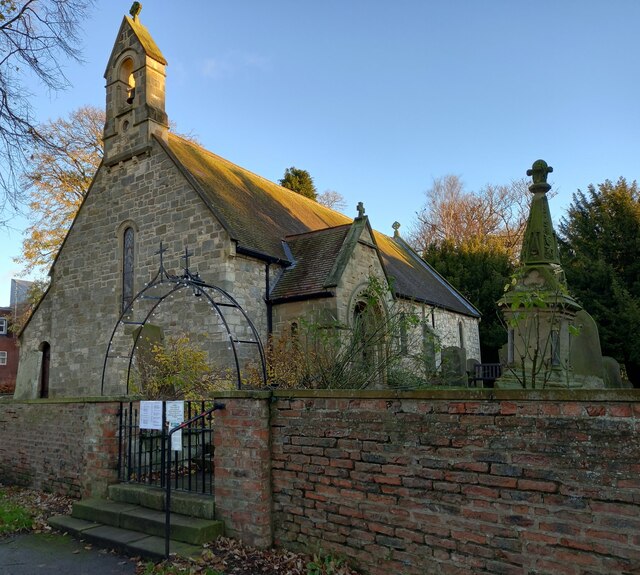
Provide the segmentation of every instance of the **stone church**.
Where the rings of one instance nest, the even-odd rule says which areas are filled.
[[[393,305],[404,305],[422,317],[423,332],[435,336],[439,345],[423,347],[437,366],[445,349],[454,349],[462,366],[465,360],[480,360],[479,311],[405,244],[396,226],[392,237],[373,230],[361,205],[353,219],[288,190],[171,133],[165,106],[165,78],[167,61],[137,14],[124,17],[106,68],[106,122],[104,132],[104,158],[50,272],[50,287],[20,335],[20,362],[15,398],[121,395],[130,390],[122,380],[103,382],[108,357],[119,357],[110,347],[117,324],[125,324],[141,294],[160,268],[175,278],[181,268],[195,270],[203,281],[231,295],[251,321],[261,341],[296,330],[306,318],[323,317],[348,328],[358,319],[372,276],[391,288],[378,306],[381,316]],[[197,332],[203,337],[217,330],[208,307],[199,308],[177,294],[173,305],[164,306],[163,317],[148,313],[155,323]],[[131,341],[131,330],[125,332],[124,341]],[[211,309],[219,305],[210,297]]]

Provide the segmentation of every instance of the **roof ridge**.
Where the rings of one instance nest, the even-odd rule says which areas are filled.
[[[331,226],[314,230],[307,231],[296,234],[289,234],[283,237],[285,241],[300,239],[305,236],[317,235],[341,228],[346,228],[351,226],[352,222],[348,223],[342,224],[335,226]]]
[[[446,287],[461,304],[474,314],[481,315],[478,309],[445,278],[432,266],[415,252],[403,238],[399,237],[394,237],[389,239],[402,249],[420,265],[429,271],[442,285]]]
[[[172,132],[169,132],[169,137],[177,139],[186,144],[197,148],[202,152],[221,161],[226,165],[231,166],[251,175],[290,194],[295,194],[296,199],[302,198],[304,201],[309,202],[315,207],[335,213],[348,217],[338,211],[323,205],[312,199],[302,195],[294,191],[284,187],[277,183],[240,165],[233,162],[209,150],[200,144],[178,135]]]
[[[172,132],[169,132],[169,137],[181,140],[183,143],[197,148],[206,154],[212,156],[226,164],[233,166],[258,178],[278,187],[283,187],[278,184],[260,175],[213,152],[206,148],[202,145]]]

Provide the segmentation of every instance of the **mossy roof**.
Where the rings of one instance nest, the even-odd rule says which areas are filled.
[[[188,141],[170,133],[166,144],[158,139],[197,190],[201,197],[237,244],[239,250],[294,264],[281,277],[271,294],[274,298],[298,297],[320,293],[327,290],[325,283],[331,272],[354,220],[301,195],[282,187]],[[434,270],[420,259],[404,241],[373,232],[387,276],[391,279],[396,295],[476,317],[480,316],[478,311]]]
[[[165,65],[168,64],[162,53],[153,39],[148,30],[138,19],[134,19],[128,16],[124,16],[127,21],[136,35],[147,55],[157,61]]]
[[[275,300],[293,298],[304,296],[308,297],[313,295],[326,294],[332,286],[327,286],[326,281],[334,266],[334,262],[338,258],[352,224],[346,224],[340,226],[319,230],[284,238],[294,260],[294,264],[284,271],[271,293],[271,298]]]
[[[239,246],[265,255],[289,261],[281,241],[287,236],[342,225],[353,221],[346,216],[319,204],[315,201],[282,187],[188,141],[170,134],[168,142],[171,151],[196,182],[205,199],[232,238],[237,241]]]
[[[414,252],[401,238],[391,238],[374,230],[374,237],[379,249],[386,271],[396,295],[403,298],[412,299],[474,317],[480,317],[481,313],[434,269]]]

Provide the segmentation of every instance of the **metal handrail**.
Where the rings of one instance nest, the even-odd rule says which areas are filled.
[[[165,557],[169,559],[170,551],[170,538],[171,520],[170,516],[171,512],[170,506],[171,500],[171,461],[172,455],[171,442],[171,438],[174,433],[190,425],[195,422],[208,416],[212,413],[217,410],[225,409],[225,403],[214,402],[213,407],[193,417],[170,430],[166,433],[167,451],[166,478],[165,487],[166,491],[165,500]]]

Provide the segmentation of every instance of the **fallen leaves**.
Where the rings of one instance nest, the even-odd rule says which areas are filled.
[[[38,533],[45,533],[53,531],[46,520],[53,515],[58,515],[69,514],[74,500],[68,497],[43,492],[14,486],[5,486],[0,483],[0,490],[7,500],[25,509],[32,517],[32,531]]]
[[[309,556],[298,554],[282,549],[261,550],[245,546],[232,539],[220,537],[215,541],[205,545],[201,557],[195,560],[172,558],[156,565],[151,569],[148,563],[139,562],[137,569],[138,575],[161,575],[172,573],[190,575],[305,575],[309,573],[307,565],[312,560]],[[357,572],[343,564],[338,571],[333,571],[337,575],[358,575]]]

